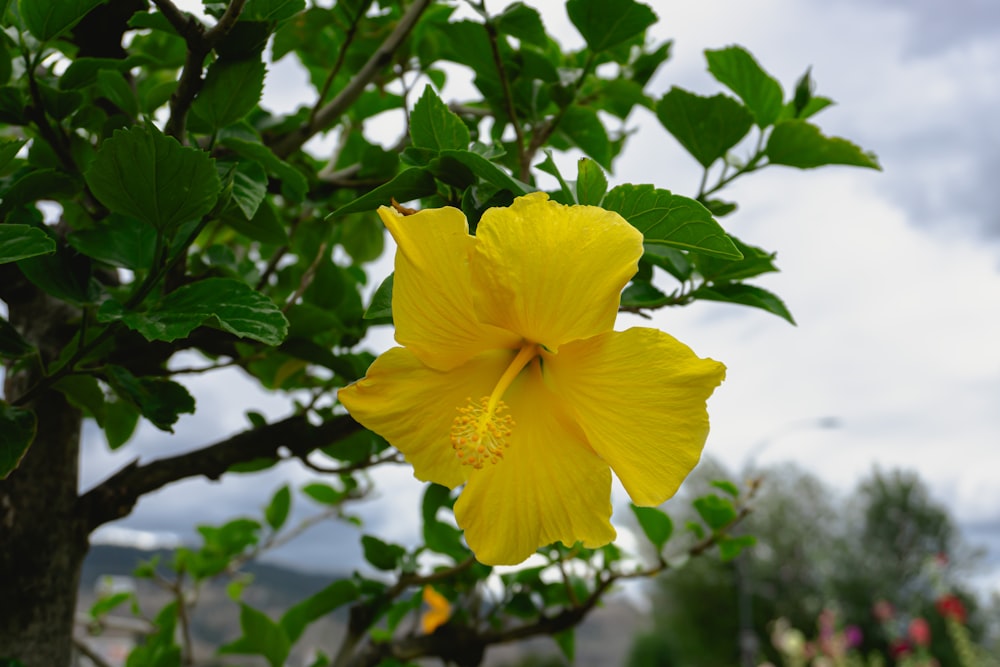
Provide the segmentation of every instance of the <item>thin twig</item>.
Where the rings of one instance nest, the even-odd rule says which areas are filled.
[[[280,157],[285,158],[300,148],[309,138],[333,125],[357,99],[368,85],[389,63],[396,52],[408,36],[420,17],[433,0],[416,0],[403,15],[392,32],[346,86],[328,103],[318,110],[310,120],[298,128],[274,141],[271,149]]]
[[[527,181],[530,176],[531,158],[527,156],[526,152],[524,132],[517,116],[510,84],[500,51],[497,30],[492,20],[487,19],[484,25],[489,38],[491,50],[500,81],[507,114],[510,122],[515,131],[518,156],[519,172],[519,178],[523,181]]]
[[[347,52],[355,37],[361,20],[365,16],[373,0],[368,0],[360,5],[356,16],[352,20],[345,33],[344,39],[338,52],[337,58],[324,83],[316,102],[310,112],[309,123],[313,122],[329,92],[331,86],[345,61]]]
[[[294,293],[289,296],[282,308],[282,312],[286,313],[304,293],[312,283],[319,266],[322,261],[325,257],[328,243],[323,240],[312,262],[303,274],[299,284]]]
[[[94,663],[95,667],[114,667],[99,654],[95,651],[81,638],[74,635],[72,639],[74,647],[84,656],[92,662]]]
[[[317,472],[325,474],[347,474],[361,470],[368,469],[386,463],[402,464],[406,461],[399,452],[394,452],[381,457],[371,458],[358,462],[344,466],[336,467],[328,467],[319,465],[312,462],[308,459],[308,455],[300,458],[301,462],[307,467]]]

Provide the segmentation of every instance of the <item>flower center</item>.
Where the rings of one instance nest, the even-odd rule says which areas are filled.
[[[466,406],[459,408],[451,429],[451,442],[457,456],[462,464],[481,470],[487,460],[496,465],[503,457],[504,450],[510,446],[508,440],[516,423],[510,414],[500,414],[509,408],[502,400],[503,395],[520,372],[538,353],[538,345],[526,344],[520,350],[498,381],[490,395],[474,401],[470,397]]]

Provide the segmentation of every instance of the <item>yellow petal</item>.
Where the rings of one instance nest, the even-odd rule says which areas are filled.
[[[588,547],[602,546],[613,540],[616,534],[610,522],[610,469],[586,444],[580,431],[568,419],[558,400],[544,385],[538,363],[534,361],[518,378],[504,396],[515,422],[503,460],[473,471],[455,506],[456,521],[465,531],[466,540],[480,562],[493,565],[520,563],[540,547],[559,540],[568,545],[582,540]]]
[[[709,430],[706,400],[724,378],[725,366],[713,360],[698,358],[689,348],[672,337],[656,329],[634,328],[624,332],[611,332],[563,346],[557,355],[545,355],[546,379],[572,412],[594,451],[610,464],[635,503],[654,507],[672,496],[699,459]]]
[[[476,310],[482,321],[516,332],[530,341],[541,343],[551,350],[568,341],[586,338],[611,329],[614,325],[622,289],[637,269],[637,263],[643,252],[641,234],[616,213],[592,206],[566,206],[547,200],[545,193],[534,193],[515,200],[509,208],[492,208],[484,214],[478,226],[472,268]]]
[[[437,591],[429,585],[425,585],[422,592],[423,601],[430,607],[421,617],[421,628],[425,634],[432,634],[437,628],[446,623],[450,616],[451,608],[447,599]]]
[[[426,366],[407,348],[393,348],[378,357],[361,380],[340,390],[337,397],[355,420],[383,437],[401,452],[413,466],[415,476],[424,481],[430,481],[453,488],[466,480],[470,469],[459,463],[450,440],[450,431],[459,407],[467,406],[469,398],[486,396],[516,353],[508,351],[492,351],[474,358],[462,366],[447,372],[438,371]]]
[[[405,217],[390,207],[381,207],[378,213],[397,243],[392,305],[396,341],[412,350],[426,365],[442,370],[454,368],[484,350],[516,347],[520,340],[515,334],[478,322],[473,303],[469,256],[477,240],[469,235],[465,216],[457,209],[449,207],[425,210]]]

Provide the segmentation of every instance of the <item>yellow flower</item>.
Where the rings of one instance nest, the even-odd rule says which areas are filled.
[[[543,192],[517,198],[510,207],[486,211],[472,237],[463,214],[455,208],[428,209],[406,217],[385,206],[378,212],[398,244],[392,302],[398,346],[380,355],[360,381],[341,390],[338,398],[357,421],[386,438],[413,465],[416,478],[454,488],[466,484],[455,506],[455,517],[477,559],[486,564],[516,564],[540,547],[556,541],[596,548],[614,540],[610,497],[612,468],[636,504],[654,506],[671,497],[698,460],[709,429],[705,402],[724,376],[723,364],[698,357],[686,346],[659,330],[644,328],[613,332],[622,289],[634,274],[642,251],[642,234],[615,213],[591,206],[565,206],[549,201]]]
[[[422,594],[423,601],[427,604],[429,608],[421,617],[421,625],[422,629],[425,634],[431,634],[439,627],[448,621],[451,611],[450,604],[446,598],[429,585],[425,585]]]

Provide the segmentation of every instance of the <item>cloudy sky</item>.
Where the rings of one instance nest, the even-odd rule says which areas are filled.
[[[838,103],[815,118],[826,133],[847,137],[879,155],[884,172],[836,167],[805,172],[776,166],[737,182],[725,194],[741,208],[724,222],[743,240],[777,252],[781,272],[756,281],[783,297],[798,322],[797,328],[761,311],[704,303],[657,314],[654,324],[729,367],[727,380],[710,401],[713,428],[706,451],[736,471],[748,463],[798,462],[843,493],[874,466],[917,470],[977,540],[1000,536],[1000,192],[1000,126],[990,120],[1000,106],[1000,6],[990,0],[850,0],[834,3],[811,0],[706,0],[699,3],[651,0],[662,21],[653,30],[657,39],[675,38],[674,55],[653,80],[657,94],[677,85],[706,95],[719,89],[706,70],[702,50],[741,43],[789,90],[808,65],[821,93]],[[217,522],[262,506],[261,491],[312,479],[309,473],[290,467],[259,475],[232,477],[218,485],[198,480],[179,484],[144,500],[121,527],[190,535],[192,521]],[[199,413],[182,419],[174,440],[146,428],[132,451],[109,455],[98,432],[89,430],[82,484],[85,489],[139,451],[148,458],[204,443],[243,427],[242,409],[233,407],[232,374],[193,381]],[[650,182],[687,195],[696,191],[700,170],[648,113],[636,113],[631,122],[641,131],[617,164],[612,182]],[[358,508],[374,533],[404,541],[414,540],[419,528],[411,501],[421,490],[404,467],[381,476],[380,497]],[[278,554],[313,568],[333,569],[357,556],[357,531],[328,528]],[[273,69],[264,104],[281,112],[308,98],[301,76],[287,67]],[[558,1],[536,2],[548,26],[570,47],[580,44]],[[246,388],[246,408],[263,406],[273,416],[283,415],[284,404]],[[837,417],[839,429],[820,429],[820,419]],[[299,501],[299,517],[306,514],[308,501]],[[649,323],[623,319],[619,327]]]

